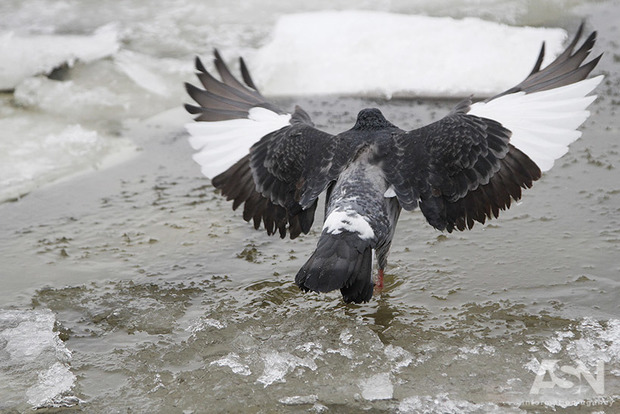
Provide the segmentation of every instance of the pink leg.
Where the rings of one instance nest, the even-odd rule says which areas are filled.
[[[382,290],[384,286],[384,270],[379,268],[377,278],[375,284],[375,290],[378,291]]]

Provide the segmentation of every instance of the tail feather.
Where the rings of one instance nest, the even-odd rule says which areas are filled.
[[[373,291],[373,283],[371,279],[372,259],[372,250],[368,242],[360,239],[356,233],[344,232],[337,234],[324,233],[320,238],[316,250],[296,275],[295,282],[304,291],[328,292],[340,288],[345,302],[353,302],[357,303],[366,302],[371,299]]]

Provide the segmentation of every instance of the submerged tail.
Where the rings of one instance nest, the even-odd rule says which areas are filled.
[[[372,259],[372,249],[367,240],[360,239],[357,233],[344,231],[337,234],[324,232],[319,239],[316,250],[296,275],[295,282],[304,291],[328,292],[340,288],[345,302],[353,302],[357,303],[366,302],[371,299],[373,291],[373,283],[371,279]]]

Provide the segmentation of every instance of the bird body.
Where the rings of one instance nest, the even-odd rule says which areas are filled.
[[[385,194],[389,186],[380,164],[384,160],[376,152],[377,146],[367,143],[382,139],[374,136],[390,134],[384,129],[373,131],[364,131],[360,133],[353,128],[352,135],[361,139],[363,144],[350,164],[344,169],[330,189],[326,209],[324,224],[315,252],[297,274],[295,281],[302,289],[325,292],[340,288],[346,301],[351,301],[358,297],[368,297],[372,295],[373,287],[371,275],[371,251],[375,251],[381,280],[383,270],[387,263],[387,258],[401,208],[394,196],[386,199]]]
[[[185,105],[198,122],[188,125],[190,144],[199,152],[193,156],[217,189],[233,203],[233,209],[244,206],[243,217],[258,229],[262,223],[267,233],[293,237],[310,232],[320,194],[326,193],[324,224],[315,251],[296,275],[295,282],[304,291],[326,292],[340,288],[345,302],[363,302],[371,299],[374,285],[380,286],[400,211],[420,209],[429,224],[439,230],[449,231],[471,229],[475,221],[483,223],[508,207],[565,153],[569,144],[582,135],[577,129],[589,115],[586,108],[596,97],[588,94],[602,81],[602,76],[587,78],[601,56],[583,64],[595,42],[595,32],[575,51],[582,32],[583,24],[566,51],[541,70],[544,46],[530,75],[520,84],[483,102],[462,101],[442,119],[410,132],[391,124],[376,107],[360,110],[354,127],[334,136],[315,128],[308,114],[298,106],[290,115],[269,102],[258,92],[244,62],[240,60],[243,84],[231,74],[216,50],[214,63],[222,81],[211,76],[198,58],[195,65],[204,90],[187,83],[187,91],[198,105]],[[376,255],[378,278],[373,281],[372,274],[373,251]]]

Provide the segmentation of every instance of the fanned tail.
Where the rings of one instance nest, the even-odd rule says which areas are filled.
[[[372,262],[372,249],[368,241],[361,239],[356,233],[346,232],[335,234],[324,232],[319,239],[316,250],[296,275],[295,282],[304,291],[328,292],[333,290],[340,289],[345,303],[353,302],[358,303],[370,301],[373,293],[373,282],[371,278]]]

